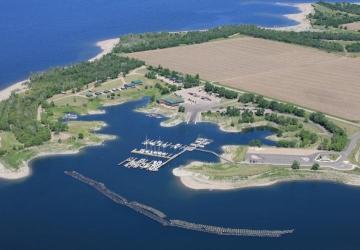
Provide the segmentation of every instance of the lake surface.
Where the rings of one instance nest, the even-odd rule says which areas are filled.
[[[32,164],[33,173],[31,177],[21,181],[12,182],[0,181],[0,215],[1,249],[25,249],[29,250],[54,249],[148,249],[351,249],[359,244],[360,218],[358,214],[360,189],[331,183],[301,182],[286,183],[269,187],[229,191],[195,191],[184,187],[172,173],[173,168],[193,160],[215,161],[219,160],[203,152],[192,152],[186,153],[156,173],[116,166],[116,164],[129,156],[131,149],[138,147],[145,137],[158,138],[172,142],[189,143],[199,136],[211,138],[215,141],[207,147],[220,153],[220,146],[227,144],[245,144],[252,139],[260,139],[266,144],[273,144],[264,138],[272,133],[268,130],[255,130],[242,133],[227,133],[220,131],[216,125],[208,123],[192,124],[183,124],[170,128],[160,128],[161,119],[151,118],[131,110],[146,104],[146,99],[108,108],[105,115],[88,116],[81,119],[90,120],[98,119],[106,121],[109,125],[100,132],[117,135],[118,139],[106,142],[103,146],[87,148],[77,155],[57,156],[34,160]],[[65,175],[63,170],[74,170],[104,183],[110,188],[131,200],[135,200],[152,206],[165,212],[169,217],[207,224],[256,229],[282,229],[295,228],[295,233],[279,239],[269,239],[221,236],[164,227],[124,207],[117,205],[91,188]]]
[[[5,250],[80,249],[274,249],[357,249],[360,244],[359,188],[330,183],[304,182],[286,183],[269,187],[220,192],[216,191],[195,191],[185,188],[171,172],[173,168],[192,160],[217,161],[215,157],[199,152],[187,153],[156,173],[128,169],[115,166],[118,162],[128,157],[129,151],[135,147],[148,135],[175,142],[189,143],[199,136],[215,139],[209,148],[218,152],[223,144],[246,144],[249,140],[257,138],[271,145],[264,138],[272,132],[267,130],[257,130],[244,133],[223,133],[213,124],[203,123],[195,125],[182,124],[172,128],[159,128],[160,120],[131,111],[136,107],[144,105],[145,100],[107,108],[107,114],[81,118],[90,120],[97,119],[106,121],[109,125],[100,132],[118,135],[117,140],[107,142],[104,146],[86,148],[77,155],[42,158],[32,162],[33,175],[25,180],[12,182],[0,181],[0,248]],[[183,30],[207,28],[222,24],[251,23],[267,26],[278,26],[293,25],[292,21],[283,18],[283,14],[297,12],[295,8],[277,5],[271,0],[248,1],[238,0],[214,1],[166,0],[51,0],[2,0],[0,4],[0,89],[12,82],[24,79],[32,72],[46,69],[53,66],[69,64],[90,58],[100,51],[94,45],[96,41],[132,32],[171,30]],[[92,189],[63,174],[63,170],[74,170],[104,183],[110,188],[131,200],[136,200],[160,209],[171,217],[207,224],[257,229],[280,229],[295,228],[295,233],[279,239],[267,239],[232,237],[224,237],[172,228],[166,228],[121,206],[115,204]]]

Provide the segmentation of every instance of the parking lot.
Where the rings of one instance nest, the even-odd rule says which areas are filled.
[[[184,100],[184,104],[185,108],[187,122],[192,122],[196,123],[199,120],[201,112],[207,111],[216,106],[220,104],[222,98],[218,98],[215,94],[212,94],[205,92],[203,86],[196,87],[187,89],[183,89],[175,92],[175,95],[181,96]]]

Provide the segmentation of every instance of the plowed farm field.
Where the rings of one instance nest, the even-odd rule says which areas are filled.
[[[354,121],[360,121],[360,59],[347,56],[332,54],[315,49],[261,39],[246,37],[241,37],[193,45],[133,53],[129,56],[143,60],[149,65],[160,65],[184,73],[195,74],[199,73],[202,79],[218,82],[227,86],[260,94],[269,97],[292,103],[315,110]]]

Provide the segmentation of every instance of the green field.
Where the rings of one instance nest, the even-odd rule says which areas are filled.
[[[213,179],[218,179],[241,178],[246,178],[248,177],[266,173],[273,169],[274,167],[267,165],[258,165],[240,164],[242,165],[234,164],[230,164],[217,163],[213,164],[207,164],[192,166],[186,168],[187,170],[205,175]]]

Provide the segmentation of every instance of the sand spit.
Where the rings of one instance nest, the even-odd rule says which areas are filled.
[[[118,38],[112,38],[114,39],[109,39],[97,42],[96,45],[98,47],[102,50],[99,54],[94,57],[88,60],[91,62],[97,59],[99,59],[105,55],[111,52],[114,47],[119,43],[120,39]]]
[[[26,82],[29,80],[23,80],[25,81],[21,81],[9,86],[6,88],[0,91],[0,101],[1,101],[5,100],[9,98],[12,92],[22,92],[26,90],[27,89]]]
[[[295,7],[301,12],[293,14],[288,14],[284,15],[285,17],[289,19],[297,22],[298,24],[291,26],[283,27],[279,27],[273,28],[277,30],[292,31],[297,31],[295,32],[312,30],[312,26],[309,19],[306,17],[310,14],[314,12],[314,8],[311,3],[302,3],[294,4],[278,3],[278,5],[283,5]]]

